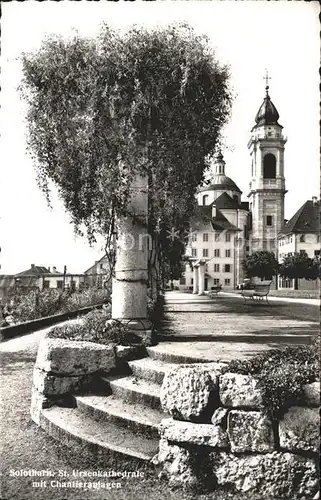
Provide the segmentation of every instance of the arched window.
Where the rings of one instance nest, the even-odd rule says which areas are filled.
[[[263,175],[264,179],[275,179],[276,177],[276,159],[274,155],[269,153],[264,156],[263,163]]]
[[[207,205],[208,203],[208,197],[210,196],[206,195],[203,195],[203,205]]]

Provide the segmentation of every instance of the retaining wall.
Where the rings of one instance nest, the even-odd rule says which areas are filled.
[[[162,408],[169,413],[170,417],[163,420],[160,426],[160,451],[154,462],[162,467],[162,473],[173,483],[197,483],[232,487],[237,491],[249,494],[256,498],[313,498],[318,488],[318,477],[317,470],[319,443],[319,399],[320,383],[316,382],[305,386],[303,399],[298,406],[290,407],[282,419],[273,423],[262,411],[262,397],[254,377],[224,372],[227,368],[221,363],[212,363],[207,365],[197,366],[182,365],[165,375],[161,392]]]
[[[76,310],[44,317],[17,324],[10,326],[0,328],[0,342],[15,337],[39,330],[57,323],[69,320],[78,316],[86,314],[94,309],[99,309],[103,307],[103,304],[99,304]]]

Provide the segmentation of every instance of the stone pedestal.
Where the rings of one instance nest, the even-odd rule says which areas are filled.
[[[198,292],[199,285],[199,281],[198,266],[194,266],[193,269],[193,294],[197,294]]]
[[[205,274],[205,267],[204,263],[200,263],[198,268],[199,286],[198,295],[204,295]]]
[[[132,181],[128,212],[134,216],[122,217],[117,220],[117,241],[115,275],[113,282],[112,309],[112,318],[121,321],[132,329],[139,330],[151,329],[151,324],[147,319],[147,297],[148,275],[148,242],[149,236],[147,230],[148,200],[148,177],[136,176]]]

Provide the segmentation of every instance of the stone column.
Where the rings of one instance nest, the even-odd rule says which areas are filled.
[[[147,297],[148,275],[148,238],[147,227],[148,205],[148,177],[136,176],[133,181],[131,187],[131,194],[128,209],[131,214],[135,214],[139,220],[131,216],[119,218],[117,222],[117,242],[115,272],[115,276],[113,280],[112,305],[112,318],[122,321],[125,325],[130,320],[129,325],[131,329],[140,330],[151,329],[151,324],[147,319]]]
[[[203,295],[204,293],[205,272],[205,268],[204,263],[200,263],[199,267],[198,268],[199,286],[198,296],[199,295]]]
[[[199,281],[198,266],[193,266],[193,294],[197,294],[198,292],[199,285]]]

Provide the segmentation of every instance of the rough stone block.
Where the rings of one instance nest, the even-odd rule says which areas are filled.
[[[180,420],[209,422],[215,408],[218,404],[218,377],[226,365],[219,363],[210,363],[205,365],[201,364],[180,365],[166,373],[163,382],[161,390],[161,402],[163,409],[175,418]]]
[[[320,381],[318,381],[310,384],[306,384],[303,388],[303,396],[304,404],[308,406],[320,406]]]
[[[159,426],[159,431],[160,435],[169,441],[179,443],[185,443],[215,447],[223,448],[227,447],[228,443],[227,434],[223,431],[221,427],[210,424],[204,424],[179,421],[169,418],[163,420]]]
[[[92,380],[90,375],[88,376],[81,375],[77,376],[65,376],[63,377],[54,375],[46,372],[35,367],[33,374],[33,383],[34,389],[41,393],[45,396],[54,396],[71,393],[76,393],[89,386]]]
[[[161,438],[159,444],[159,453],[152,459],[153,465],[162,465],[163,469],[159,476],[167,478],[170,484],[196,485],[198,481],[193,465],[193,461],[189,450],[183,448],[177,445],[169,444],[165,438]]]
[[[313,460],[297,456],[290,453],[285,453],[275,452],[263,455],[236,456],[230,453],[221,452],[216,454],[212,453],[209,459],[212,463],[218,485],[225,486],[234,485],[237,491],[249,494],[249,498],[263,498],[261,499],[284,498],[291,499],[299,497],[312,498],[318,487],[318,478],[316,466]]]
[[[262,401],[262,396],[257,384],[255,378],[249,375],[244,375],[232,373],[226,373],[220,376],[219,385],[219,393],[221,401],[224,406],[235,408],[240,407],[258,409],[261,407]]]
[[[319,427],[320,423],[319,418],[319,412],[317,408],[307,408],[292,406],[279,423],[279,431],[280,445],[281,447],[291,451],[307,451],[318,452],[320,436]]]
[[[85,341],[74,341],[63,339],[42,339],[40,343],[37,356],[36,365],[41,370],[58,374],[77,375],[87,374],[96,372],[100,370],[108,371],[115,366],[115,355],[113,347]]]
[[[233,410],[229,412],[227,423],[227,430],[230,442],[232,452],[257,452],[266,453],[274,450],[274,439],[271,421],[259,411],[249,411]]]

